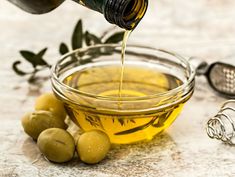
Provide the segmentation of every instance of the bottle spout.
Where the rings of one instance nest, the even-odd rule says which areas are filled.
[[[138,24],[144,16],[146,12],[148,5],[148,0],[115,0],[111,1],[107,1],[104,11],[105,18],[111,23],[118,25],[118,26],[127,30],[133,30]]]

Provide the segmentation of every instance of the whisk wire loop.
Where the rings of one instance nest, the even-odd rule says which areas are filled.
[[[233,141],[235,138],[235,121],[234,123],[235,117],[235,100],[227,100],[222,106],[219,112],[213,117],[208,120],[206,130],[209,137],[213,139],[217,139],[229,144],[234,145],[235,145],[235,141]],[[234,108],[232,105],[229,104],[234,104]]]

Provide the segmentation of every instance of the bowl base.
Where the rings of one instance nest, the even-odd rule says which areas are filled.
[[[144,115],[144,112],[142,115],[134,116],[123,117],[121,116],[107,115],[95,113],[90,112],[67,107],[66,105],[66,109],[71,118],[83,131],[100,130],[104,132],[109,136],[111,143],[116,144],[128,144],[146,140],[151,140],[154,136],[158,134],[170,126],[176,118],[181,111],[183,107],[184,103],[182,103],[174,106],[170,106],[162,111]]]

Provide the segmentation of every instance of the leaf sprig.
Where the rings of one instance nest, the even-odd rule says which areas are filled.
[[[43,49],[37,53],[32,52],[27,50],[21,50],[20,53],[23,58],[32,65],[33,69],[34,70],[28,71],[24,71],[18,67],[21,63],[22,62],[18,60],[14,62],[12,66],[15,73],[21,76],[29,75],[30,76],[28,80],[28,82],[32,83],[36,81],[36,75],[38,72],[51,67],[51,65],[47,63],[43,57],[47,50],[47,48],[45,48]]]
[[[62,56],[63,55],[73,50],[87,46],[90,46],[98,44],[103,44],[118,43],[122,41],[124,33],[123,31],[121,32],[112,33],[112,31],[107,32],[103,36],[99,37],[92,33],[86,30],[84,33],[83,28],[82,20],[79,20],[76,25],[73,31],[72,36],[71,43],[71,47],[69,47],[66,43],[62,42],[61,43],[59,47],[59,52]],[[20,76],[28,76],[28,82],[32,84],[37,84],[41,77],[38,72],[51,68],[51,64],[48,63],[44,57],[45,53],[46,55],[47,48],[45,48],[36,53],[33,52],[28,50],[21,50],[20,53],[23,59],[27,61],[32,67],[32,69],[28,71],[24,70],[25,69],[18,67],[23,63],[19,60],[15,61],[12,65],[12,67],[16,74]],[[108,34],[113,33],[110,35]]]

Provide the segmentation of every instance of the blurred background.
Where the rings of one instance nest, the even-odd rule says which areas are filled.
[[[231,47],[235,47],[235,33],[234,35],[235,25],[234,21],[235,13],[234,9],[235,3],[233,0],[199,0],[195,1],[179,0],[149,0],[149,8],[146,15],[138,27],[133,33],[128,43],[135,43],[173,50],[183,55],[215,59],[227,58],[234,55],[235,50],[231,50]],[[48,56],[53,58],[57,56],[60,42],[70,42],[70,37],[75,24],[79,19],[83,19],[84,24],[84,28],[96,34],[100,34],[112,26],[104,19],[103,15],[85,8],[75,3],[70,0],[66,0],[61,6],[48,14],[40,15],[32,15],[25,12],[11,4],[6,0],[0,1],[0,32],[1,58],[8,61],[5,65],[10,64],[12,59],[19,57],[18,51],[22,49],[40,50],[41,48],[49,46]]]

